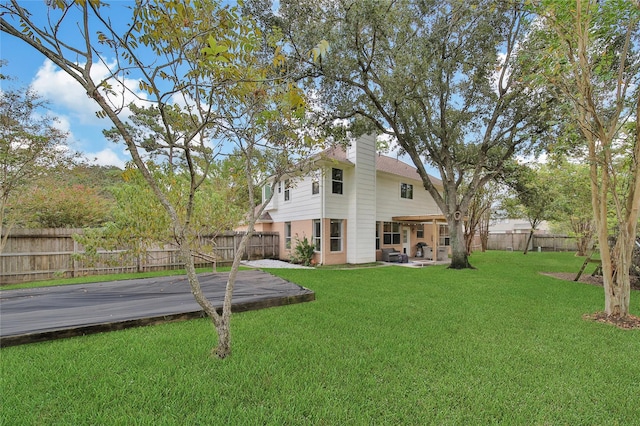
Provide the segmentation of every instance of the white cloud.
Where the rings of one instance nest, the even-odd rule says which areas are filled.
[[[68,133],[72,132],[71,131],[71,123],[68,117],[64,116],[58,115],[55,120],[53,124],[53,127],[57,128],[59,130]]]
[[[33,112],[32,116],[36,121],[51,120],[50,123],[51,127],[52,127],[66,133],[71,133],[71,122],[68,116],[60,114],[47,110],[39,110]]]
[[[95,113],[100,109],[95,101],[88,96],[85,89],[69,75],[60,69],[52,61],[46,60],[38,70],[30,86],[39,94],[50,101],[52,105],[66,109],[70,115],[81,124],[89,125],[106,126],[107,120],[98,118]],[[123,82],[110,81],[112,88],[116,94],[107,96],[116,108],[139,100],[131,92],[142,98],[147,97],[138,90],[139,81],[132,79],[124,79]],[[109,67],[116,64],[108,64],[96,63],[92,69],[92,78],[96,81],[100,81],[109,75]],[[123,109],[125,117],[129,115],[128,109]],[[129,90],[123,90],[123,83]]]
[[[102,166],[116,166],[122,169],[124,169],[126,161],[120,156],[110,148],[106,148],[96,153],[86,153],[85,155],[90,163]]]
[[[64,107],[73,113],[74,118],[78,118],[84,122],[88,122],[89,117],[96,119],[95,114],[98,108],[94,101],[89,98],[82,87],[69,76],[55,66],[51,61],[47,60],[38,71],[35,78],[30,86],[39,94],[50,101],[52,105]]]
[[[545,151],[537,155],[518,155],[515,157],[516,161],[520,164],[544,164],[548,163],[548,155]]]

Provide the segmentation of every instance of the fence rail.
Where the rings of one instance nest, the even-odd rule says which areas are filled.
[[[534,234],[528,250],[553,251],[577,251],[577,243],[575,238],[561,235],[539,234]],[[503,250],[524,251],[529,235],[528,233],[496,233],[489,234],[488,245],[488,250]]]
[[[82,233],[83,229],[27,229],[13,231],[9,234],[6,246],[0,256],[0,285],[63,277],[176,269],[182,268],[184,264],[180,257],[177,247],[170,245],[150,248],[144,255],[137,256],[126,250],[98,251],[96,260],[89,262],[78,255],[84,254],[84,247],[73,239],[73,235]],[[203,245],[210,247],[210,252],[203,256],[193,256],[197,267],[211,266],[213,258],[219,264],[230,263],[234,257],[244,232],[230,232],[214,236],[202,236]],[[248,242],[243,255],[244,259],[279,258],[279,233],[255,233]]]

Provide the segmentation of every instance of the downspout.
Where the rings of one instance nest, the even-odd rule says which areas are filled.
[[[437,255],[439,243],[439,223],[437,218],[434,218],[433,222],[433,235],[434,239],[433,244],[433,249],[434,251],[432,255],[434,261],[437,261]]]
[[[320,223],[321,227],[320,231],[321,241],[321,265],[325,265],[325,240],[324,229],[325,207],[325,200],[326,180],[326,176],[324,172],[324,168],[323,166],[321,189],[321,214]]]

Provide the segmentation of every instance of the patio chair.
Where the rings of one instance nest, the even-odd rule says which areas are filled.
[[[384,248],[386,249],[382,249],[382,260],[386,262],[399,262],[400,260],[400,255],[401,253],[392,248]]]

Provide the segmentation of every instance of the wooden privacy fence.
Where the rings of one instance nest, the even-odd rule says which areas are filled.
[[[12,231],[9,235],[6,246],[0,256],[0,285],[63,277],[176,269],[183,268],[177,247],[170,245],[150,248],[144,255],[137,256],[125,250],[98,250],[96,261],[83,260],[80,255],[84,253],[84,248],[72,238],[73,234],[82,234],[83,229],[26,229]],[[193,256],[197,267],[211,266],[213,258],[219,264],[227,264],[232,262],[244,232],[229,232],[219,235],[202,237],[204,245],[211,247],[211,252],[205,256]],[[279,233],[255,233],[248,242],[243,255],[244,259],[279,258]]]
[[[577,251],[577,243],[575,238],[561,235],[538,234],[534,234],[529,250],[536,251],[540,248],[540,251]],[[529,235],[528,233],[493,233],[489,234],[488,245],[488,250],[503,250],[524,251]]]

